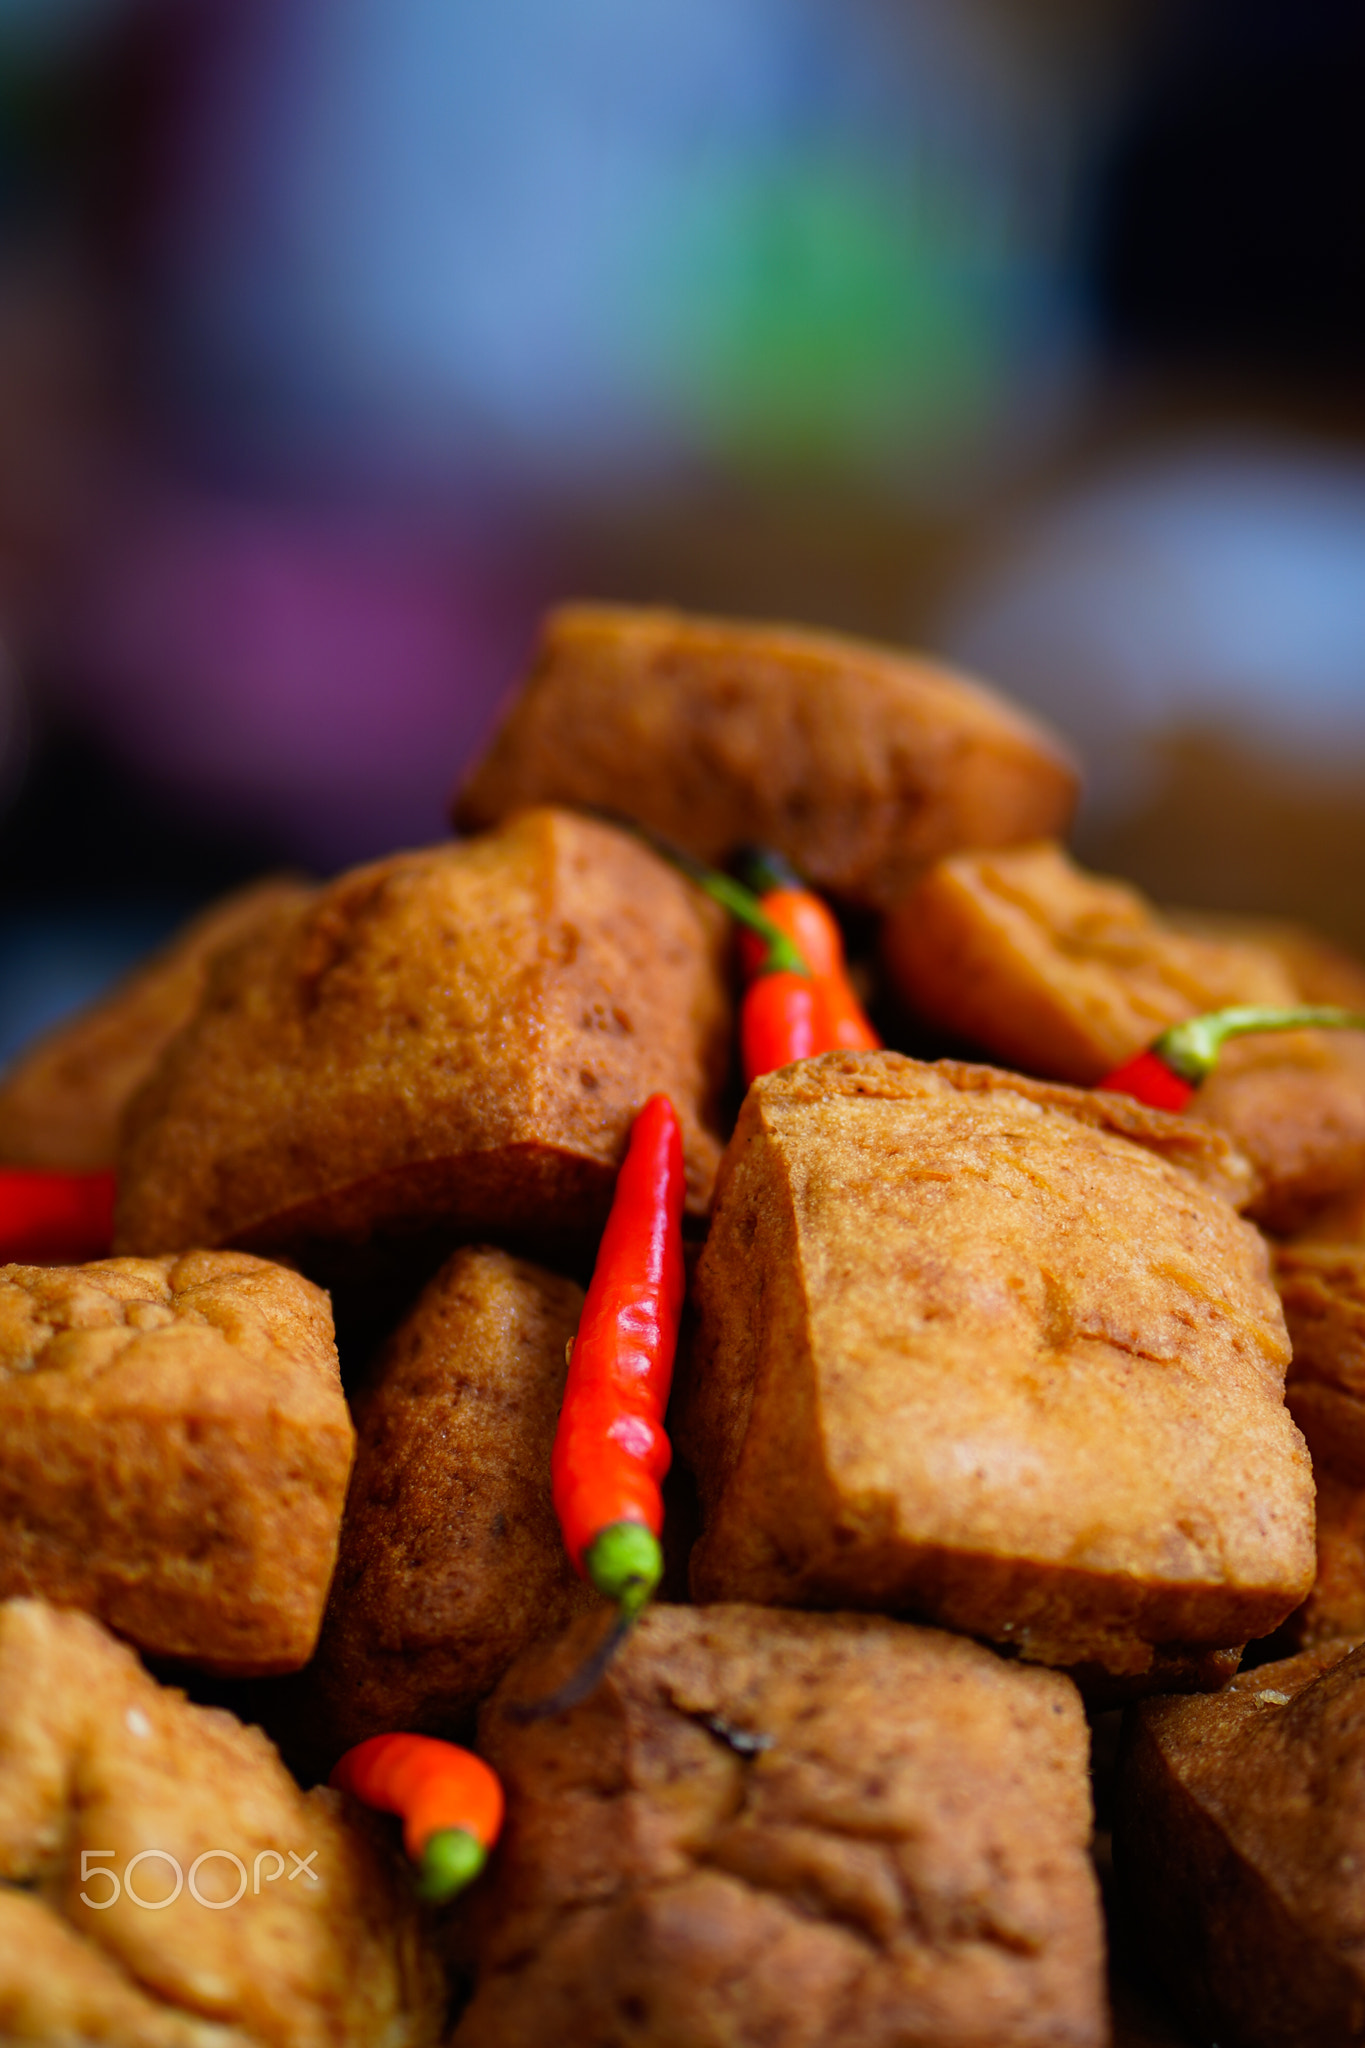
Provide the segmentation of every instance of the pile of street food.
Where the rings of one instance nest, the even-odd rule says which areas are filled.
[[[1365,2039],[1365,1028],[1239,1028],[1178,1112],[1100,1082],[1205,1012],[1365,1011],[1365,968],[1305,929],[1161,910],[1066,853],[1077,775],[1062,743],[987,689],[911,656],[797,630],[580,606],[550,617],[532,670],[454,806],[457,837],[311,885],[272,879],[212,910],[103,1004],[31,1048],[0,1082],[0,1162],[117,1181],[112,1257],[0,1270],[0,2039],[177,2048],[454,2043],[456,2048],[1028,2048],[1109,2041],[1105,1913],[1094,1862],[1090,1722],[1120,1707],[1110,1911],[1193,2040],[1290,2048]],[[551,1483],[556,1427],[593,1263],[640,1112],[666,1096],[681,1140],[687,1296],[670,1409],[661,1588],[625,1626],[565,1548]],[[702,881],[761,845],[838,911],[877,1033],[743,1079],[737,1057],[738,930]],[[328,1780],[343,1754],[395,1730],[470,1746],[497,1775],[506,1816],[486,1868],[452,1905],[420,1898],[397,1822]]]

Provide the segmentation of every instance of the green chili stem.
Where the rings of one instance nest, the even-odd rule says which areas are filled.
[[[604,1527],[590,1546],[583,1560],[586,1576],[597,1591],[618,1603],[623,1613],[635,1617],[648,1602],[663,1575],[663,1556],[657,1537],[642,1522],[622,1521]]]
[[[760,897],[773,890],[804,890],[809,886],[784,855],[768,847],[751,846],[743,849],[732,864],[742,882]]]
[[[1168,1028],[1154,1041],[1151,1050],[1177,1075],[1196,1086],[1212,1073],[1224,1042],[1231,1037],[1261,1032],[1311,1028],[1365,1029],[1365,1015],[1334,1006],[1304,1006],[1289,1008],[1239,1006],[1208,1013]]]
[[[721,872],[700,867],[691,876],[698,886],[729,911],[734,918],[754,931],[767,942],[767,950],[761,971],[765,973],[790,972],[809,977],[810,970],[803,956],[792,940],[769,919],[750,890]]]
[[[683,873],[735,918],[765,940],[768,948],[761,972],[770,973],[785,971],[809,977],[810,968],[792,940],[764,913],[754,892],[721,871],[711,868],[648,826],[615,813],[600,809],[597,815],[643,839],[658,855]]]
[[[487,1859],[487,1848],[463,1828],[446,1828],[433,1833],[425,1844],[416,1879],[417,1893],[425,1902],[436,1904],[446,1903],[467,1886],[481,1871]]]

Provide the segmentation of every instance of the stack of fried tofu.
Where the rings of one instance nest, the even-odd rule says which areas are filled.
[[[1349,1887],[1301,1814],[1304,1792],[1355,1768],[1352,1648],[1365,1623],[1365,1033],[1246,1038],[1182,1117],[1092,1087],[1167,1024],[1227,1002],[1361,1001],[1365,971],[1301,932],[1160,914],[1125,886],[1083,874],[1062,850],[1077,784],[1065,747],[987,689],[913,657],[797,630],[578,606],[549,620],[530,677],[456,802],[461,838],[375,863],[316,888],[277,883],[23,1059],[0,1086],[0,1146],[12,1159],[118,1166],[118,1255],[86,1267],[1,1270],[0,1692],[36,1643],[53,1674],[32,1737],[86,1756],[73,1697],[105,1667],[129,1729],[155,1717],[303,1802],[263,1735],[158,1687],[129,1651],[264,1723],[306,1777],[363,1737],[397,1726],[475,1741],[504,1777],[509,1819],[490,1871],[446,1924],[419,1923],[372,1824],[327,1794],[341,1951],[288,1989],[224,1964],[216,2006],[171,1965],[182,1925],[73,1907],[85,1830],[40,1853],[2,1810],[31,1796],[36,1749],[0,1749],[0,1903],[72,1956],[93,2021],[119,1992],[155,2012],[138,2039],[195,2042],[205,2014],[244,2041],[321,2039],[692,2047],[1003,2048],[1109,2040],[1086,1715],[1131,1704],[1115,1856],[1170,1993],[1227,2042],[1353,2039]],[[611,1617],[564,1558],[549,1494],[550,1447],[587,1274],[634,1113],[663,1090],[683,1123],[692,1282],[670,1426],[679,1458],[666,1587],[589,1699],[545,1720],[522,1715],[587,1659]],[[831,1053],[735,1086],[732,937],[722,914],[656,847],[658,834],[707,862],[771,844],[876,940],[878,1014],[920,1052]],[[21,1939],[0,1943],[0,2017],[18,2040],[53,2038]],[[1292,1979],[1312,1914],[1331,1892],[1332,1933],[1296,2036]],[[281,1941],[268,1891],[237,1907],[244,1940]],[[1238,1677],[1243,1648],[1275,1633],[1294,1663]],[[1261,1993],[1220,2002],[1219,1984],[1255,1949]],[[1230,1785],[1256,1810],[1245,1841],[1228,1822]],[[1316,1591],[1315,1492],[1330,1504]]]

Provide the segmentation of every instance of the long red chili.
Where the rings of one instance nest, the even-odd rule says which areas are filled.
[[[849,977],[840,926],[824,901],[805,885],[783,857],[767,849],[750,851],[742,867],[743,880],[755,891],[762,914],[798,949],[816,985],[812,1032],[814,1053],[835,1049],[880,1050],[882,1041],[870,1022]],[[755,933],[742,929],[739,942],[741,962],[751,982],[765,972],[764,950]],[[788,1059],[810,1055],[793,1051]]]
[[[403,1817],[405,1849],[417,1867],[420,1896],[438,1904],[451,1898],[478,1874],[499,1834],[504,1814],[504,1798],[499,1778],[481,1758],[451,1743],[419,1734],[393,1732],[377,1735],[346,1751],[331,1773],[330,1784],[377,1809]]]
[[[108,1256],[112,1240],[115,1182],[112,1172],[78,1174],[34,1169],[0,1168],[0,1263],[77,1263]]]
[[[573,1347],[552,1458],[553,1497],[567,1549],[577,1569],[630,1619],[645,1605],[662,1575],[662,1483],[672,1455],[662,1424],[669,1393],[685,1286],[681,1228],[685,1183],[680,1121],[668,1096],[651,1096],[635,1118]]]
[[[1229,1038],[1247,1034],[1309,1028],[1365,1029],[1365,1015],[1333,1006],[1303,1006],[1292,1008],[1239,1006],[1208,1013],[1167,1028],[1148,1047],[1097,1082],[1099,1089],[1126,1093],[1145,1104],[1167,1110],[1183,1110],[1216,1066],[1223,1045]]]

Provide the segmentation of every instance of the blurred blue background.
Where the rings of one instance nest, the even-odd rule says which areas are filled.
[[[1021,696],[1076,736],[1090,771],[1081,847],[1175,901],[1298,913],[1365,942],[1365,11],[1337,0],[575,0],[0,0],[0,1053],[92,990],[203,897],[268,864],[326,869],[442,833],[446,797],[515,676],[545,603],[573,593],[784,616],[934,647]]]

